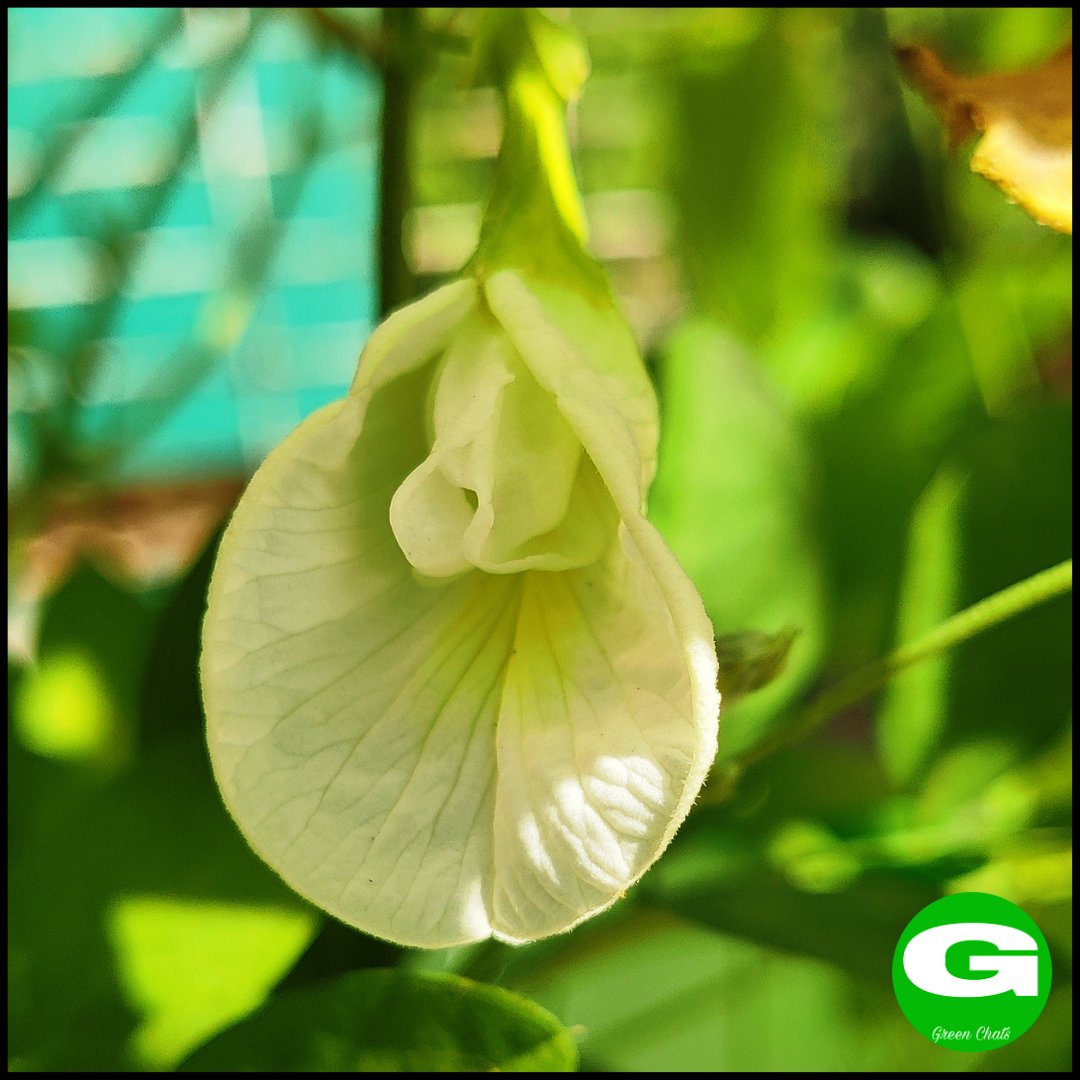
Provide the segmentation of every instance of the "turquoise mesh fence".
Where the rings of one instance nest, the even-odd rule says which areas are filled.
[[[345,391],[375,314],[375,245],[379,79],[361,64],[321,41],[295,9],[9,9],[9,353],[10,485],[44,450],[35,444],[34,411],[55,411],[82,453],[115,448],[110,471],[121,478],[247,472],[306,414]]]

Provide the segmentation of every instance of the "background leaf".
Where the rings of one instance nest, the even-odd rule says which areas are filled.
[[[247,1020],[212,1040],[184,1063],[183,1071],[298,1071],[466,1071],[575,1071],[577,1055],[571,1035],[546,1011],[518,995],[447,974],[374,970],[352,973],[318,988],[282,992]]]
[[[11,950],[9,1052],[21,1071],[167,1069],[207,1035],[256,1006],[303,952],[319,921],[310,908],[275,878],[238,835],[215,792],[206,758],[194,666],[185,664],[157,683],[163,656],[179,639],[193,655],[209,563],[204,559],[164,611],[154,609],[89,570],[77,574],[45,605],[36,670],[18,672],[14,692],[16,716],[31,709],[18,728],[61,728],[73,694],[85,694],[88,678],[107,717],[121,717],[137,705],[143,722],[137,731],[118,722],[100,726],[93,756],[43,757],[18,742],[11,746],[12,805],[19,822],[10,847],[9,944]],[[82,667],[55,667],[54,657],[69,655],[72,630],[82,646]],[[144,686],[139,676],[145,666],[151,676]]]
[[[834,967],[703,930],[663,912],[636,912],[609,925],[604,933],[589,927],[573,954],[558,956],[527,971],[508,973],[505,981],[584,1029],[581,1051],[585,1071],[690,1072],[896,1070],[960,1071],[974,1066],[973,1055],[961,1055],[936,1047],[917,1033],[898,1012],[891,989],[846,975]]]
[[[785,664],[774,681],[743,700],[724,706],[720,758],[738,755],[766,732],[770,719],[806,685],[820,659],[824,630],[824,600],[812,502],[813,472],[798,429],[747,356],[728,335],[712,323],[698,322],[682,326],[666,346],[659,365],[663,433],[657,477],[650,492],[650,515],[697,586],[718,636],[752,629],[772,634],[792,629],[797,632]]]

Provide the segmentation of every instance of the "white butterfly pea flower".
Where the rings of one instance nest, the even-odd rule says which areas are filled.
[[[631,333],[605,289],[572,272],[563,279],[491,260],[386,319],[366,345],[350,395],[312,415],[264,461],[241,500],[222,540],[203,627],[202,678],[213,770],[230,811],[253,847],[293,888],[338,918],[366,932],[411,946],[442,947],[488,938],[520,943],[564,931],[610,906],[658,857],[688,813],[715,755],[719,702],[711,625],[693,587],[643,512],[658,436],[656,401]]]
[[[222,541],[205,623],[202,673],[214,770],[230,810],[256,850],[298,891],[349,924],[407,945],[446,946],[488,937],[523,942],[567,929],[610,905],[658,856],[686,816],[715,753],[718,701],[711,629],[695,591],[641,510],[656,445],[656,404],[629,332],[617,315],[556,287],[532,288],[515,272],[501,271],[484,283],[464,278],[390,317],[369,340],[351,396],[316,413],[270,455],[249,486]]]

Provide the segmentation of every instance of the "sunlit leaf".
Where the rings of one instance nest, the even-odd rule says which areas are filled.
[[[84,565],[43,603],[43,613],[34,662],[26,669],[13,705],[14,730],[24,746],[38,754],[109,769],[119,768],[129,758],[139,722],[139,697],[143,665],[157,616],[152,602],[114,585],[91,567]]]
[[[106,910],[107,933],[115,953],[118,981],[131,1005],[143,1015],[130,1043],[131,1058],[151,1068],[170,1068],[180,1056],[214,1032],[258,1006],[311,939],[314,922],[312,913],[297,905],[262,902],[223,901],[157,894],[118,894]]]
[[[352,973],[326,985],[278,994],[253,1016],[209,1042],[184,1063],[184,1072],[407,1072],[574,1071],[578,1057],[572,1036],[553,1015],[518,994],[451,975],[377,970]]]
[[[20,738],[27,748],[43,756],[98,762],[112,758],[122,738],[120,718],[89,652],[72,649],[51,654],[42,660],[20,684],[21,692],[13,714],[13,720]]]
[[[917,503],[912,516],[904,579],[899,606],[897,641],[911,641],[957,611],[957,523],[960,479],[954,471],[942,470]],[[886,688],[876,719],[883,760],[893,780],[902,783],[912,778],[931,751],[946,720],[946,682],[950,658],[944,654],[929,659],[896,676]]]
[[[518,974],[511,970],[505,982],[557,1010],[566,1022],[583,1027],[582,1062],[585,1071],[732,1073],[763,1071],[786,1072],[866,1070],[963,1070],[973,1067],[972,1055],[961,1055],[936,1047],[917,1033],[900,1013],[887,982],[895,936],[881,958],[887,974],[875,979],[856,978],[832,965],[761,946],[733,935],[714,933],[665,913],[647,910],[607,925],[582,928],[583,944],[577,952],[554,956]],[[847,927],[850,911],[837,920]]]
[[[170,1068],[195,1045],[258,1004],[304,950],[318,919],[248,851],[221,807],[206,761],[195,675],[196,638],[208,570],[204,559],[162,614],[145,609],[137,599],[87,570],[76,575],[44,606],[37,671],[22,671],[12,692],[20,715],[18,737],[8,750],[12,811],[20,824],[11,833],[9,854],[10,1050],[20,1068],[36,1071],[140,1071]],[[46,758],[44,733],[72,723],[72,707],[103,709],[111,722],[89,758],[74,752],[85,744],[61,741]]]
[[[1022,905],[1032,902],[1049,902],[1072,901],[1073,846],[1059,843],[1003,855],[980,868],[953,881],[950,885],[950,892],[985,892],[1004,897]]]
[[[813,514],[813,465],[799,430],[764,377],[735,342],[714,323],[685,323],[667,345],[660,363],[660,391],[664,409],[658,474],[650,496],[650,518],[656,523],[700,591],[718,638],[751,630],[770,636],[778,646],[791,631],[797,631],[774,681],[726,709],[720,752],[722,759],[741,753],[761,737],[784,705],[806,684],[821,656],[824,613],[823,577]],[[739,668],[745,661],[725,654],[721,656]]]
[[[971,159],[971,168],[996,183],[1012,201],[1018,202],[1036,220],[1063,232],[1072,232],[1072,41],[1038,67],[1020,72],[969,77],[954,73],[928,47],[912,46],[898,50],[899,59],[910,80],[926,97],[938,113],[953,150],[979,132],[982,136]]]

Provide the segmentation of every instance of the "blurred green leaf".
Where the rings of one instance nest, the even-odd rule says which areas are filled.
[[[962,542],[958,601],[964,605],[1069,557],[1072,544],[1072,410],[1068,405],[1038,407],[999,422],[962,455],[968,474],[960,520]],[[1072,631],[1071,596],[1062,596],[965,643],[956,652],[949,683],[949,742],[998,736],[1026,749],[1045,746],[1060,730],[1071,709]]]
[[[142,670],[161,603],[150,596],[137,596],[119,588],[90,566],[82,566],[46,602],[36,646],[36,661],[24,672],[13,706],[14,729],[23,745],[35,753],[110,770],[120,768],[130,758],[137,735]]]
[[[245,845],[220,803],[205,754],[194,667],[200,600],[191,608],[175,600],[161,615],[149,615],[131,594],[84,570],[45,604],[38,660],[45,670],[58,650],[76,649],[111,716],[142,708],[143,723],[117,737],[127,753],[106,772],[69,757],[43,757],[17,742],[10,749],[9,775],[19,823],[10,848],[9,933],[10,1054],[21,1071],[118,1071],[168,1068],[209,1034],[254,1008],[306,947],[317,921],[314,913],[276,878]],[[156,655],[155,676],[140,693],[148,653]],[[197,596],[205,593],[205,562],[192,571]],[[154,638],[174,642],[172,658],[162,657]],[[15,701],[27,702],[27,690],[15,687]],[[66,707],[54,698],[50,708]]]
[[[835,738],[808,741],[782,749],[751,768],[744,781],[742,797],[731,807],[731,814],[741,821],[747,817],[746,829],[753,823],[759,830],[770,831],[778,824],[792,817],[819,816],[838,832],[848,835],[859,833],[890,793],[889,780],[871,747],[863,739]]]
[[[650,494],[650,514],[700,591],[718,636],[753,630],[779,635],[790,629],[798,632],[783,670],[770,685],[724,710],[720,736],[721,758],[739,754],[765,734],[778,713],[811,679],[821,654],[824,628],[824,601],[811,504],[811,464],[797,430],[762,377],[730,337],[714,325],[701,320],[683,325],[664,350],[659,373],[663,418],[659,470]]]
[[[265,1072],[533,1071],[568,1072],[576,1069],[577,1052],[569,1032],[545,1010],[518,995],[452,975],[383,970],[355,972],[320,987],[279,993],[253,1016],[209,1042],[183,1063],[183,1071],[212,1072],[254,1071]]]
[[[758,31],[711,54],[705,47],[696,61],[664,71],[673,93],[674,144],[670,186],[681,212],[678,248],[698,310],[720,320],[755,349],[778,331],[800,323],[814,304],[830,268],[827,252],[832,221],[831,190],[842,178],[843,160],[814,153],[824,108],[835,88],[836,67],[819,65],[815,58],[833,54],[838,47],[836,20],[814,10],[757,13]],[[808,80],[814,80],[815,94],[806,93]]]
[[[1071,408],[1045,405],[1003,418],[956,453],[923,494],[913,517],[897,638],[908,639],[940,622],[943,616],[1066,558],[1071,549]],[[964,799],[971,778],[982,776],[980,762],[991,763],[1006,753],[998,772],[1017,757],[1045,743],[1058,732],[1070,709],[1071,597],[1062,597],[1032,610],[900,675],[889,687],[878,715],[878,735],[887,768],[896,780],[913,784],[929,765],[931,754],[960,745],[971,760],[957,771],[952,804]]]
[[[725,848],[731,843],[722,836],[702,837],[669,857],[649,876],[640,897],[703,925],[788,952],[827,960],[865,979],[887,983],[891,977],[891,957],[901,931],[916,912],[941,894],[932,883],[915,875],[884,873],[867,874],[849,886],[826,892],[808,892],[794,886],[778,872],[755,861],[747,861],[742,868],[723,870],[730,857]],[[708,875],[700,871],[710,862],[721,871]],[[695,860],[699,869],[688,871],[685,862]]]
[[[814,417],[812,432],[822,456],[822,524],[830,572],[829,588],[835,607],[834,661],[840,669],[853,669],[888,652],[894,643],[895,615],[904,560],[906,532],[913,506],[938,469],[943,458],[982,422],[979,396],[961,329],[948,298],[941,298],[914,327],[878,340],[879,352],[871,369],[849,387],[837,410]],[[989,589],[973,600],[997,590]]]
[[[951,891],[960,892],[974,891],[985,892],[1004,897],[1022,906],[1031,902],[1049,902],[1072,901],[1072,843],[1051,842],[1038,848],[1029,841],[1022,850],[996,858],[981,868],[955,880],[950,887]]]
[[[910,529],[904,579],[900,595],[897,640],[903,642],[914,640],[961,608],[957,598],[958,517],[961,476],[947,468],[939,472],[915,505]],[[877,728],[883,762],[894,783],[905,784],[924,766],[946,720],[946,681],[950,661],[948,654],[939,654],[900,673],[888,684],[877,714]]]
[[[883,8],[891,37],[899,43],[922,41],[935,41],[952,56],[963,57],[965,61],[985,63],[989,67],[1020,66],[1038,60],[1068,32],[1072,13],[1068,8],[929,8],[891,8]]]
[[[973,1068],[976,1056],[958,1054],[936,1047],[916,1032],[899,1011],[892,990],[881,982],[854,978],[823,962],[792,956],[694,926],[666,913],[641,911],[611,923],[586,925],[573,933],[580,943],[526,972],[509,974],[506,983],[527,993],[569,1022],[584,1028],[581,1051],[585,1071],[648,1072],[797,1072],[961,1070]],[[887,981],[895,937],[888,950],[883,979]],[[849,925],[842,915],[829,917],[832,927]]]
[[[1018,902],[1055,902],[1072,895],[1067,868],[1071,863],[1072,731],[1070,722],[1058,740],[1028,759],[1021,759],[1022,749],[1015,742],[980,739],[950,748],[933,763],[915,799],[895,832],[875,839],[881,858],[899,864],[926,861],[946,853],[965,852],[979,855],[982,866],[965,875],[968,882],[982,881],[988,890]]]
[[[404,947],[372,937],[335,919],[326,916],[319,931],[306,950],[275,988],[279,990],[293,989],[327,981],[347,972],[366,968],[391,967],[400,963],[406,951]]]
[[[1068,1073],[1072,1071],[1073,1018],[1072,1005],[1073,994],[1071,982],[1055,980],[1046,1005],[1034,1028],[1021,1039],[1016,1040],[990,1053],[984,1054],[976,1066],[976,1071],[1012,1073],[1051,1072]],[[1055,961],[1055,976],[1058,968]]]

